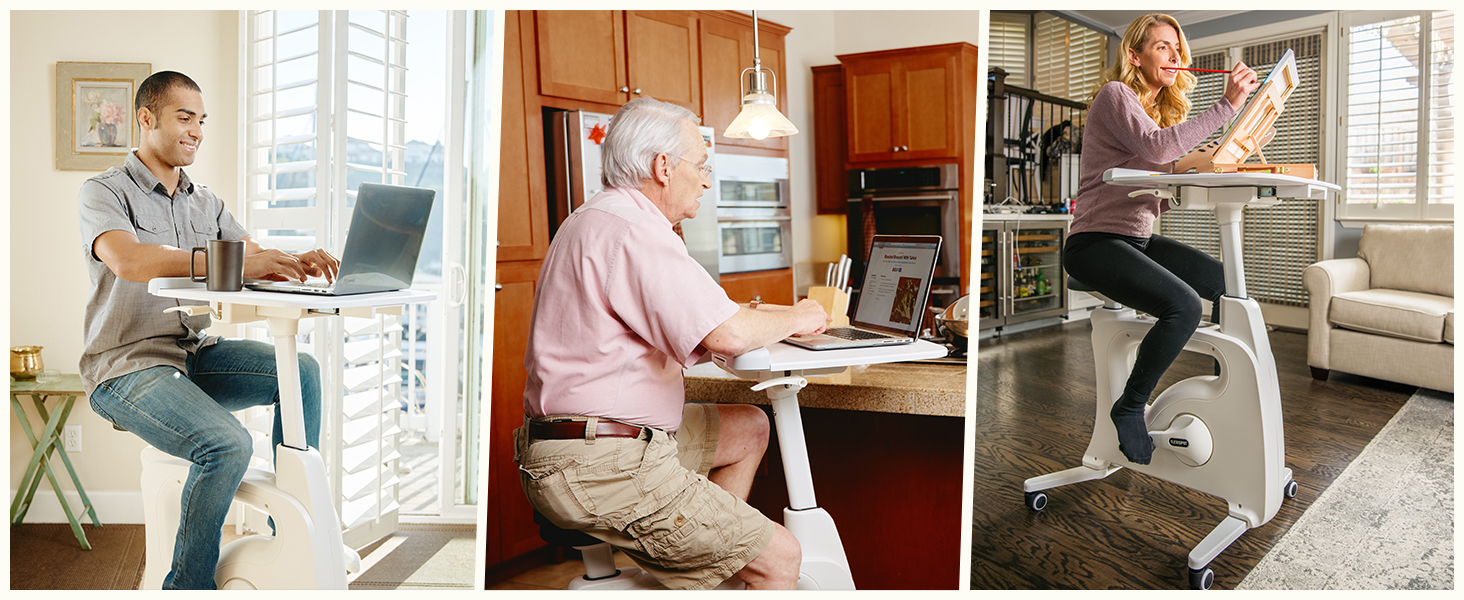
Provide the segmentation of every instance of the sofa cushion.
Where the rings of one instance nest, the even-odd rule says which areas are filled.
[[[1358,331],[1418,341],[1438,343],[1444,340],[1446,315],[1453,311],[1453,298],[1400,290],[1371,289],[1339,294],[1332,299],[1329,319],[1335,326]]]
[[[1445,323],[1443,337],[1444,341],[1451,345],[1454,344],[1454,313],[1451,309],[1445,316]]]
[[[1453,297],[1453,225],[1428,226],[1422,225],[1366,225],[1359,243],[1358,257],[1368,262],[1370,270],[1370,287],[1417,292]]]

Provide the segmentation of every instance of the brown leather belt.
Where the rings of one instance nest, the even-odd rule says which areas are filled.
[[[529,426],[529,436],[533,439],[549,440],[586,439],[586,421],[572,421],[552,422],[530,421]],[[616,437],[635,438],[639,437],[645,428],[638,426],[611,421],[599,421],[594,432],[596,437]]]

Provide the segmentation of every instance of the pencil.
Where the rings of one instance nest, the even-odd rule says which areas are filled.
[[[1193,71],[1215,73],[1229,73],[1232,71],[1224,70],[1202,69],[1195,68],[1173,67],[1160,67],[1167,70],[1176,70]]]

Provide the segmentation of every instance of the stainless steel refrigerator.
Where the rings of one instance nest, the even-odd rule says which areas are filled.
[[[551,149],[549,172],[551,199],[550,219],[554,227],[572,212],[603,190],[601,175],[601,149],[612,115],[576,110],[553,113],[549,118]],[[696,218],[681,221],[682,234],[690,254],[715,280],[719,280],[719,239],[717,215],[717,200],[716,159],[713,128],[703,126],[698,128],[708,148],[708,164],[713,166],[712,186],[703,192]]]

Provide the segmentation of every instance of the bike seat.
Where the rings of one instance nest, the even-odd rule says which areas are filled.
[[[540,530],[539,534],[542,539],[551,545],[567,547],[584,547],[604,543],[603,541],[580,531],[561,528],[554,524],[538,511],[534,510],[533,515],[534,522],[538,525]]]
[[[1072,276],[1067,276],[1067,286],[1070,290],[1086,292],[1095,292],[1095,289],[1081,282]]]

